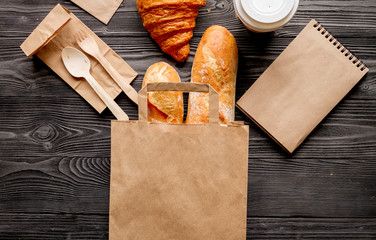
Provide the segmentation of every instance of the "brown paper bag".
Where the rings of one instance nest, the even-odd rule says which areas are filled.
[[[105,24],[109,24],[108,23],[119,7],[123,0],[70,0],[86,11],[99,20]]]
[[[110,197],[109,240],[147,239],[160,240],[172,239],[177,240],[211,240],[235,240],[246,239],[248,147],[249,127],[242,124],[220,125],[218,115],[218,95],[209,85],[194,83],[149,83],[139,92],[139,121],[112,121],[111,136],[111,172]],[[209,92],[209,111],[210,123],[197,125],[181,124],[147,123],[147,91],[164,91]]]
[[[325,29],[316,20],[312,20],[241,98],[237,103],[238,107],[288,152],[292,153],[322,120],[356,84],[368,71],[367,67],[356,58]]]
[[[29,57],[35,54],[87,101],[100,113],[107,107],[96,93],[84,79],[79,79],[72,77],[65,67],[61,58],[61,52],[64,47],[71,46],[80,49],[74,37],[75,33],[82,31],[89,35],[95,39],[101,52],[104,54],[107,59],[129,83],[138,75],[130,66],[93,32],[68,10],[59,4],[46,16],[46,17],[22,44],[21,48],[25,53]],[[87,55],[91,63],[91,73],[93,76],[114,100],[121,92],[120,88],[102,66],[91,56]]]

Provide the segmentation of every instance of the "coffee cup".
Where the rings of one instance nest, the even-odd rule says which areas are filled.
[[[292,18],[296,12],[299,4],[299,0],[234,0],[234,7],[236,15],[241,22],[245,25],[245,27],[254,32],[269,32],[274,31],[286,25]]]

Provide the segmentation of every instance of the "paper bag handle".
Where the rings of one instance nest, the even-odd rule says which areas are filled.
[[[219,105],[219,100],[218,93],[208,84],[198,83],[176,82],[160,82],[156,83],[149,83],[144,86],[139,92],[138,100],[139,104],[138,106],[139,110],[139,121],[146,122],[148,118],[147,99],[147,92],[164,91],[170,91],[193,92],[202,92],[209,93],[209,123],[219,123],[219,115],[218,111]]]

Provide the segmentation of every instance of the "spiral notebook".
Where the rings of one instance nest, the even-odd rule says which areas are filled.
[[[241,98],[236,105],[271,137],[288,152],[292,153],[306,138],[311,132],[323,119],[360,80],[368,71],[367,67],[341,44],[320,24],[313,19],[309,23]]]

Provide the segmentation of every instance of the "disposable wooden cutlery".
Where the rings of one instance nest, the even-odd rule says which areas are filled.
[[[76,32],[75,37],[76,41],[83,51],[95,58],[104,68],[130,99],[138,105],[138,94],[136,90],[127,82],[104,56],[99,49],[97,44],[94,38],[88,36],[83,32],[81,31],[77,33]]]
[[[127,115],[120,107],[108,94],[99,84],[93,77],[90,73],[90,68],[91,66],[90,61],[86,55],[77,49],[72,47],[67,47],[62,50],[62,59],[65,66],[71,75],[77,78],[85,78],[90,85],[106,105],[118,120],[129,120],[129,117]]]

